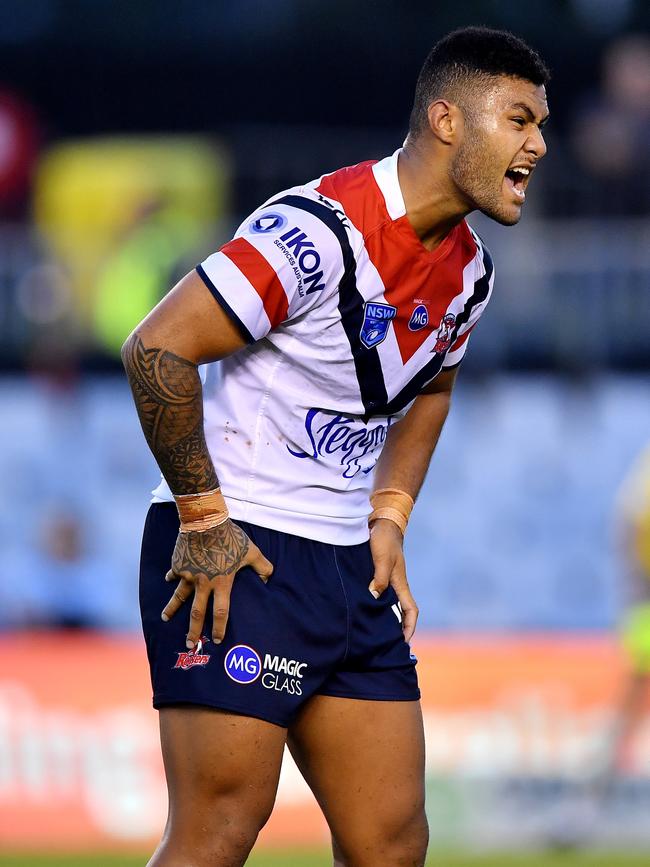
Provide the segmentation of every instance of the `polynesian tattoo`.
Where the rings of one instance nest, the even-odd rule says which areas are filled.
[[[202,388],[197,366],[188,360],[160,348],[146,348],[136,331],[123,347],[122,358],[145,437],[171,490],[176,494],[193,493],[215,489],[219,483],[206,443],[203,424]],[[211,580],[238,570],[249,549],[250,541],[242,529],[228,520],[222,524],[207,531],[179,532],[172,558],[172,572],[190,582],[204,574]]]
[[[168,351],[158,348],[146,348],[136,331],[128,340],[123,349],[122,358],[145,437],[172,491],[177,495],[215,489],[219,483],[206,443],[203,425],[202,389],[197,365]]]
[[[188,571],[193,577],[203,574],[213,577],[228,574],[237,570],[246,554],[249,546],[249,539],[240,527],[230,521],[208,530],[199,532],[183,532],[179,534],[172,560],[172,571],[178,574],[183,571],[183,577],[187,577]]]

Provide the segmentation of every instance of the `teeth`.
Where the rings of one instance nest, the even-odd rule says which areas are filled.
[[[516,167],[512,169],[511,170],[511,171],[520,173],[526,176],[530,175],[530,170],[526,168],[522,167]]]

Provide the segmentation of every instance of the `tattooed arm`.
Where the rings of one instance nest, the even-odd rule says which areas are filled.
[[[174,495],[211,491],[220,484],[204,438],[202,389],[197,364],[225,357],[245,345],[241,335],[211,296],[197,275],[191,274],[185,277],[133,332],[123,346],[122,358],[146,439]],[[217,643],[223,639],[228,616],[230,592],[236,572],[245,565],[251,565],[265,581],[271,573],[272,566],[238,526],[229,520],[212,529],[179,533],[166,581],[181,579],[161,617],[167,621],[194,592],[187,646],[193,648],[200,637],[210,594],[214,593],[212,637]]]

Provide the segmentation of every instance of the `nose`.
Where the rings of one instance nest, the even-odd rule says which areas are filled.
[[[541,159],[547,152],[547,148],[541,129],[537,126],[535,132],[530,135],[526,142],[525,149],[528,152],[536,155],[537,159]]]

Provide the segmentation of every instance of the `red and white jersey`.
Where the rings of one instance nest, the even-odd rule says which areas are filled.
[[[231,517],[301,536],[335,544],[354,544],[366,540],[373,470],[391,425],[404,415],[419,392],[442,370],[458,365],[466,351],[468,337],[490,298],[494,271],[488,250],[463,220],[432,253],[421,244],[407,217],[397,175],[398,152],[385,159],[345,168],[273,197],[243,222],[233,239],[197,267],[203,281],[249,342],[248,347],[219,363],[222,378],[216,383],[211,369],[204,385],[205,434]],[[154,493],[156,499],[171,498],[164,482]]]

